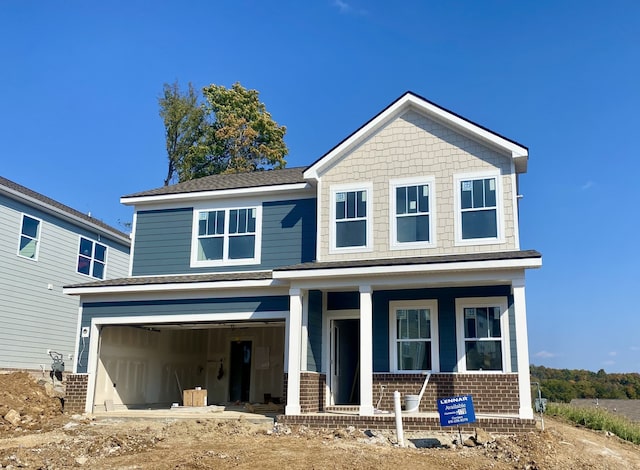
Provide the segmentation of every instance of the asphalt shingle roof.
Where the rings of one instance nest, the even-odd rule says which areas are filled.
[[[302,177],[306,167],[284,168],[283,169],[259,171],[231,174],[220,174],[203,177],[181,183],[123,196],[125,198],[188,193],[248,188],[303,183],[307,181]]]
[[[129,235],[99,220],[43,195],[17,183],[0,176],[0,190],[4,187],[45,204],[53,207],[81,219],[91,223],[103,229],[104,231],[123,238],[129,239]]]
[[[211,274],[154,276],[146,277],[131,277],[89,282],[64,286],[66,288],[105,287],[138,286],[169,284],[182,284],[212,282],[254,280],[267,280],[272,279],[272,275],[270,271],[260,271],[256,272],[219,273]]]

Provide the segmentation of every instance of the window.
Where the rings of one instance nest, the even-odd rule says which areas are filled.
[[[438,357],[437,302],[432,300],[424,301],[399,301],[390,303],[390,336],[391,340],[390,347],[391,369],[395,372],[422,371],[437,371]]]
[[[499,237],[498,196],[498,176],[477,178],[460,178],[458,183],[459,191],[459,207],[460,211],[459,226],[459,239],[464,240],[491,239],[495,241]]]
[[[367,188],[357,187],[359,188],[346,188],[343,190],[335,190],[332,192],[333,206],[333,239],[332,248],[340,250],[340,249],[367,248],[370,246],[370,222],[368,202],[370,190]]]
[[[509,344],[508,337],[508,318],[506,304],[506,299],[502,298],[488,299],[456,299],[456,305],[458,328],[458,371],[508,371],[510,367],[507,348]]]
[[[104,279],[105,277],[107,247],[100,243],[81,237],[80,239],[78,260],[77,267],[77,272],[100,279]]]
[[[407,248],[417,248],[433,246],[433,239],[431,229],[433,224],[432,209],[434,202],[432,193],[433,183],[432,179],[419,178],[421,179],[397,180],[390,182],[391,240],[391,247],[396,249]]]
[[[223,208],[212,210],[203,210],[195,212],[195,250],[192,250],[192,264],[197,265],[235,264],[259,263],[259,222],[260,212],[259,207],[246,207],[244,208]]]
[[[23,257],[35,260],[37,260],[39,248],[40,231],[41,221],[39,220],[23,214],[22,219],[21,229],[18,254]]]

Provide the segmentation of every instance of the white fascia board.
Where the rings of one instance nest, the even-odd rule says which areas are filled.
[[[125,205],[137,205],[189,201],[205,199],[215,199],[242,196],[268,194],[306,190],[311,188],[310,183],[295,183],[282,185],[265,186],[219,190],[192,192],[174,194],[154,195],[134,197],[121,197],[120,202]]]
[[[248,312],[221,313],[207,314],[186,314],[147,316],[113,317],[96,317],[92,318],[92,326],[95,327],[102,325],[115,325],[136,324],[153,323],[157,324],[168,323],[200,323],[215,322],[234,321],[279,320],[286,320],[288,317],[288,312],[284,311],[262,312],[246,311]]]
[[[34,206],[46,212],[71,222],[74,225],[80,225],[85,229],[89,227],[102,235],[119,242],[127,246],[131,246],[131,240],[129,236],[122,236],[106,229],[96,224],[79,217],[74,214],[36,199],[7,187],[3,186],[0,189],[4,192],[8,194],[13,198],[17,198],[25,202],[29,205]]]
[[[278,286],[282,284],[276,280],[267,279],[263,280],[229,281],[198,282],[192,283],[169,283],[145,285],[108,286],[86,287],[64,287],[62,293],[72,295],[113,294],[134,293],[165,292],[170,291],[174,292],[187,291],[216,290],[223,289],[246,289]]]
[[[410,93],[407,93],[359,130],[306,170],[303,174],[304,178],[317,180],[325,167],[338,156],[342,154],[368,136],[380,126],[411,107],[415,108],[416,110],[450,126],[461,130],[481,141],[487,142],[501,149],[515,160],[523,163],[518,166],[524,173],[528,156],[527,149],[496,134],[441,108]]]
[[[332,277],[344,277],[374,275],[383,275],[439,272],[485,270],[539,268],[542,264],[541,258],[526,258],[522,259],[481,261],[474,261],[447,263],[407,265],[358,267],[286,271],[273,271],[273,279],[306,279]]]

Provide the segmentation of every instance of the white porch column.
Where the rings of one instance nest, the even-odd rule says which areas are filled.
[[[290,310],[288,324],[288,369],[287,392],[287,403],[285,409],[285,415],[296,415],[300,414],[300,385],[301,341],[302,315],[302,294],[301,289],[295,288],[291,288],[289,292],[290,298]]]
[[[527,324],[525,293],[525,282],[524,277],[512,280],[512,288],[515,323],[517,352],[517,359],[520,403],[519,412],[520,419],[533,419],[533,412],[531,404],[531,392],[530,377]]]
[[[371,286],[360,286],[359,290],[360,294],[360,403],[359,416],[372,416],[374,413],[373,400],[373,351],[372,312],[372,290]]]

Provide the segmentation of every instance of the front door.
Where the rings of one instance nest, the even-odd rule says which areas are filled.
[[[333,405],[358,405],[360,400],[360,375],[359,371],[360,343],[360,327],[358,319],[336,319],[331,322],[331,391]]]
[[[229,377],[229,391],[230,401],[235,402],[248,402],[250,398],[251,359],[252,359],[252,341],[233,341],[231,344]]]

